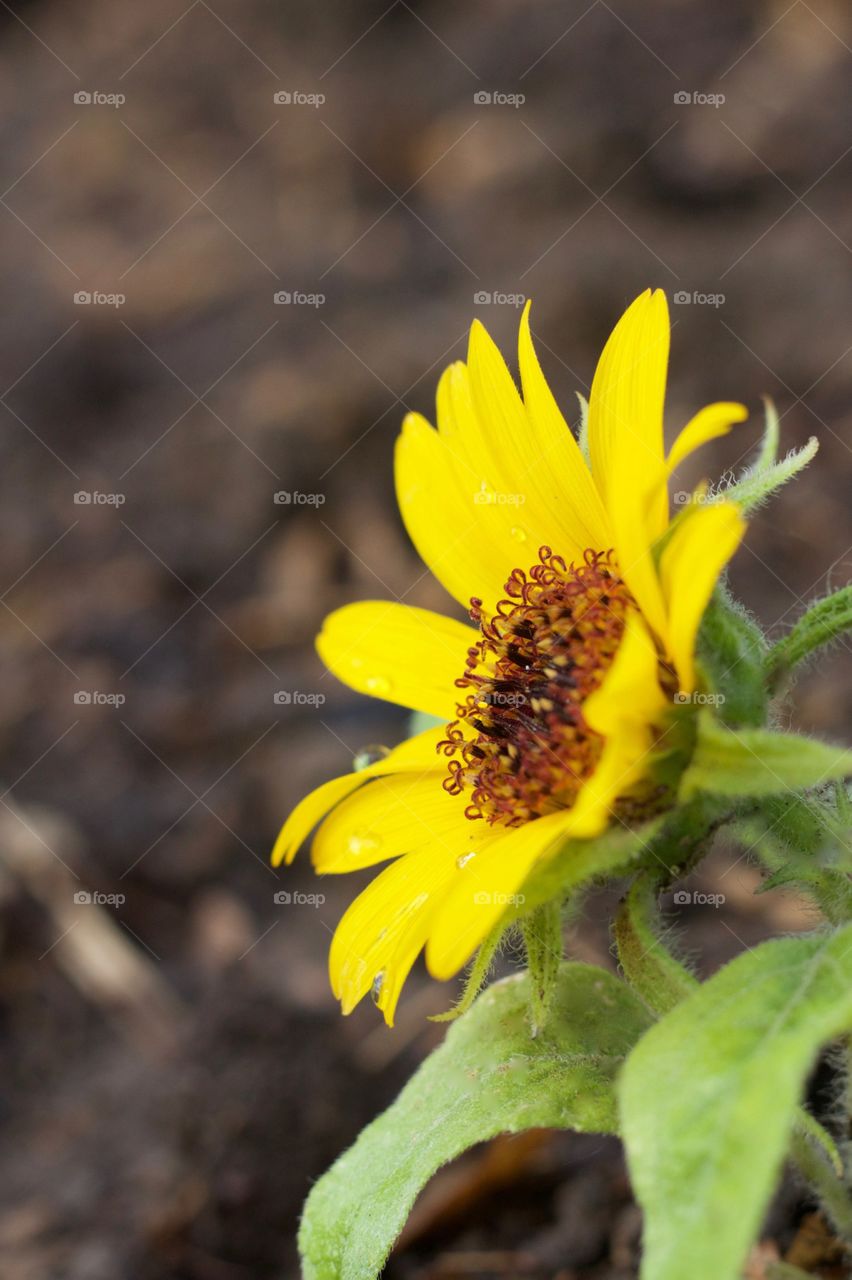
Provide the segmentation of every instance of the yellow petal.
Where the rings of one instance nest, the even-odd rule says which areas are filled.
[[[503,503],[504,519],[527,552],[526,561],[516,556],[515,563],[527,567],[536,560],[539,547],[546,544],[569,561],[580,558],[589,545],[602,550],[601,541],[608,532],[603,508],[577,446],[546,385],[532,347],[527,321],[522,321],[519,345],[526,390],[530,395],[530,412],[524,405],[502,355],[483,326],[477,320],[470,329],[468,371],[473,412],[478,427],[470,430],[475,453],[486,459],[490,481],[502,496],[523,496],[523,501],[514,512],[509,504]]]
[[[556,850],[570,823],[571,810],[564,810],[511,829],[492,828],[490,835],[474,857],[456,872],[455,882],[438,907],[427,944],[426,958],[430,974],[439,979],[451,978],[470,957],[505,912],[513,907],[522,906],[522,885],[537,860]]]
[[[660,574],[668,611],[668,649],[674,663],[682,692],[691,693],[696,683],[694,652],[698,627],[719,575],[741,541],[747,525],[735,503],[720,502],[690,508],[674,529],[660,559]]]
[[[401,770],[421,773],[434,768],[442,768],[437,750],[438,742],[446,735],[443,726],[425,731],[402,743],[383,759],[358,772],[352,772],[328,781],[305,796],[290,814],[277,839],[272,854],[272,864],[277,866],[284,862],[290,863],[310,831],[333,807],[370,779]]]
[[[718,402],[704,407],[686,424],[677,437],[667,457],[666,468],[670,474],[686,457],[705,443],[728,433],[734,425],[743,421],[748,417],[748,411],[742,404],[731,402]]]
[[[469,466],[463,448],[441,437],[420,414],[408,414],[395,447],[395,482],[398,505],[405,527],[422,560],[452,597],[467,607],[473,595],[493,603],[503,595],[503,587],[518,555],[501,520],[499,531],[494,529],[496,508],[484,505],[481,498],[488,493],[481,467]],[[446,385],[447,373],[441,383]]]
[[[621,572],[652,628],[661,636],[665,621],[662,597],[650,548],[667,524],[667,496],[660,477],[663,471],[663,412],[669,345],[669,321],[665,295],[660,291],[644,293],[631,304],[609,338],[596,369],[589,402],[589,437],[593,474],[612,524],[615,549]]]
[[[477,641],[478,634],[471,627],[431,611],[391,602],[359,602],[342,607],[327,617],[316,643],[322,661],[339,679],[357,691],[449,720],[455,718],[455,707],[460,695],[453,682],[464,673],[468,648]]]
[[[477,826],[463,815],[470,795],[451,795],[441,786],[448,772],[437,754],[428,773],[421,775],[410,773],[381,777],[342,802],[321,825],[312,847],[313,864],[319,873],[347,873],[431,845],[443,845],[459,858],[472,846]]]
[[[643,764],[657,737],[653,726],[661,721],[668,704],[659,684],[657,649],[639,614],[633,611],[628,616],[624,635],[615,659],[600,687],[587,699],[583,710],[587,724],[607,739],[597,767],[579,792],[572,810],[571,836],[587,838],[599,834],[608,824],[614,803],[641,776]]]
[[[376,1001],[389,1025],[393,1025],[394,1012],[403,983],[426,939],[436,905],[456,870],[455,854],[444,849],[428,847],[400,858],[380,873],[349,907],[335,932],[329,956],[329,973],[334,994],[341,1001],[343,1013],[348,1014],[371,989],[377,992]]]
[[[562,541],[551,545],[568,560],[588,549],[606,550],[612,545],[609,524],[602,501],[581,451],[560,410],[542,372],[533,344],[529,322],[530,302],[524,307],[519,336],[519,361],[524,403],[531,430],[530,458],[539,457],[531,472],[540,489],[551,476],[559,486],[544,494],[544,498],[556,504],[556,516],[564,530]]]
[[[654,721],[667,704],[659,683],[659,657],[657,649],[637,610],[631,610],[627,616],[624,633],[614,660],[598,689],[587,698],[583,707],[584,717],[591,728],[607,738],[616,733],[625,723],[646,724]]]

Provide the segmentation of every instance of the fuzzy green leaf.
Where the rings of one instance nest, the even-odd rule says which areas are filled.
[[[563,964],[545,1028],[532,1040],[528,1024],[529,978],[525,975],[492,985],[476,1002],[470,1011],[451,1026],[444,1043],[429,1057],[389,1109],[369,1127],[312,1190],[305,1209],[299,1237],[306,1280],[368,1280],[379,1273],[419,1191],[438,1168],[473,1145],[499,1134],[543,1126],[607,1133],[616,1131],[617,1113],[613,1080],[627,1053],[648,1026],[651,1016],[625,984],[595,966]]]
[[[792,669],[817,649],[837,639],[846,631],[852,629],[852,584],[813,604],[795,624],[787,635],[772,647],[765,659],[768,675],[775,680]]]
[[[628,1060],[619,1085],[623,1130],[634,1187],[645,1212],[644,1280],[735,1280],[759,1225],[790,1139],[804,1082],[820,1048],[852,1026],[852,925],[832,934],[771,941],[736,959],[664,1018],[642,1040]]]
[[[698,715],[698,730],[693,758],[681,781],[679,797],[686,800],[701,792],[729,796],[756,797],[789,791],[801,791],[834,779],[852,775],[852,752],[804,737],[759,729],[734,730],[724,726],[707,710]]]
[[[813,459],[819,447],[817,439],[812,436],[805,445],[788,453],[786,457],[777,462],[780,433],[778,416],[774,404],[767,398],[765,402],[766,421],[764,435],[757,458],[741,475],[739,479],[717,490],[714,494],[716,498],[737,502],[746,514],[760,506],[776,491],[794,477]]]

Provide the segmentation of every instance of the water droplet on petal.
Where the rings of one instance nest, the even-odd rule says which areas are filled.
[[[386,758],[390,753],[390,748],[380,744],[368,744],[360,749],[354,756],[352,765],[353,771],[358,772]]]
[[[471,851],[459,856],[456,860],[456,865],[459,870],[463,869],[470,861],[476,857],[476,851]]]
[[[347,852],[354,857],[360,857],[374,853],[381,847],[381,839],[369,830],[360,830],[351,832],[347,841]]]
[[[377,972],[373,980],[370,993],[371,998],[374,1005],[378,1005],[380,999],[385,977],[384,970]]]
[[[390,680],[383,676],[376,675],[367,678],[365,684],[367,692],[380,696],[385,696],[391,691],[392,685]]]
[[[526,543],[528,535],[526,529],[520,525],[511,526],[511,535],[518,543]]]

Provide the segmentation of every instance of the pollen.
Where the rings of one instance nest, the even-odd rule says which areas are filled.
[[[450,794],[469,794],[466,817],[512,827],[573,804],[577,794],[598,763],[604,740],[585,723],[583,703],[599,686],[617,654],[631,597],[619,575],[611,552],[587,550],[580,564],[569,564],[544,545],[530,570],[513,569],[493,616],[485,613],[481,599],[471,599],[471,620],[479,626],[480,639],[469,649],[465,672],[454,682],[463,693],[439,750],[450,759],[444,786]]]

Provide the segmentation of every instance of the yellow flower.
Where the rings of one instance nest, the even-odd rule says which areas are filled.
[[[370,991],[390,1025],[404,980],[423,946],[429,970],[438,979],[454,976],[519,897],[531,869],[571,839],[595,837],[612,821],[639,816],[660,800],[647,779],[673,720],[672,705],[696,689],[696,632],[714,585],[743,535],[745,523],[734,502],[690,502],[670,522],[667,483],[672,469],[696,448],[747,417],[742,405],[722,402],[706,407],[683,428],[667,456],[664,451],[663,416],[670,323],[664,293],[647,291],[632,303],[609,338],[595,373],[588,408],[588,462],[555,402],[533,349],[527,304],[519,331],[520,394],[493,341],[479,322],[472,325],[467,362],[449,366],[437,391],[437,431],[418,414],[408,414],[396,448],[396,490],[404,523],[422,559],[454,598],[469,609],[473,626],[402,603],[366,602],[349,605],[330,615],[316,643],[325,665],[352,688],[443,719],[448,726],[420,733],[365,769],[325,783],[299,803],[280,833],[272,858],[289,861],[320,818],[311,856],[318,873],[342,873],[393,860],[349,907],[336,932],[329,957],[332,987],[346,1014]]]

